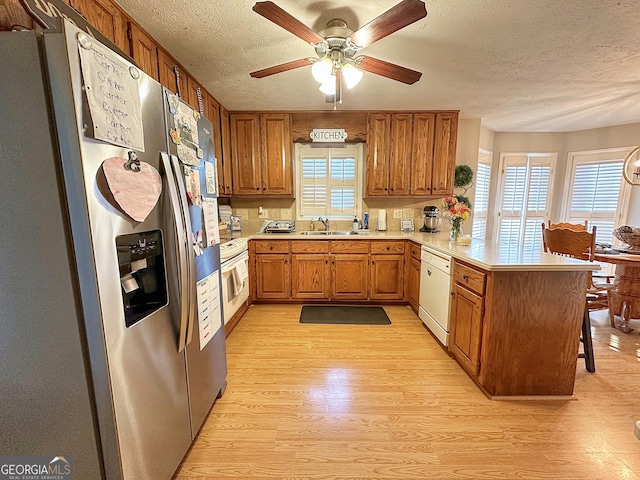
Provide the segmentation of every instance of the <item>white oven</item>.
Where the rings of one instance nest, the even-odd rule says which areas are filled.
[[[235,239],[227,243],[221,244],[221,262],[222,285],[223,305],[224,323],[227,324],[228,322],[249,297],[248,254],[246,239]]]

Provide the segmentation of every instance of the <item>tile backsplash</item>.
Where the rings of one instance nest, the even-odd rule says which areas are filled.
[[[230,203],[234,215],[242,217],[243,230],[250,233],[258,232],[266,218],[273,220],[282,219],[296,219],[296,204],[295,199],[249,199],[231,198]],[[371,230],[375,230],[377,226],[379,209],[386,209],[387,231],[401,231],[401,218],[394,218],[394,210],[402,210],[402,218],[413,218],[415,230],[419,230],[423,223],[423,208],[427,205],[441,206],[441,199],[426,199],[368,198],[363,200],[363,211],[369,212],[369,225]],[[331,221],[331,230],[350,230],[352,226],[352,221]],[[309,220],[297,220],[296,230],[300,231],[309,230]],[[264,218],[259,218],[259,207],[267,211],[268,217]],[[316,220],[316,229],[322,227]]]

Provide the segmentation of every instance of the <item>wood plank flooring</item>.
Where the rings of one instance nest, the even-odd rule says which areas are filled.
[[[253,305],[228,338],[228,385],[225,395],[218,400],[185,460],[175,475],[175,480],[240,478],[245,479],[535,479],[640,480],[640,442],[634,437],[634,424],[640,417],[640,338],[636,332],[626,335],[609,327],[606,312],[592,313],[597,373],[587,373],[579,359],[574,401],[489,401],[452,358],[448,356],[407,306],[384,307],[393,323],[387,326],[327,325],[298,324],[300,305]]]

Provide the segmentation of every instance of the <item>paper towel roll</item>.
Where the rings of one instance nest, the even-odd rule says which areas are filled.
[[[386,231],[387,229],[386,216],[386,209],[379,209],[378,216],[378,231]]]

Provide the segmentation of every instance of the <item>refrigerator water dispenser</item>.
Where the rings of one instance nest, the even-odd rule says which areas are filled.
[[[130,327],[159,309],[167,305],[167,284],[163,251],[162,233],[160,230],[116,236],[116,242],[126,327]]]

